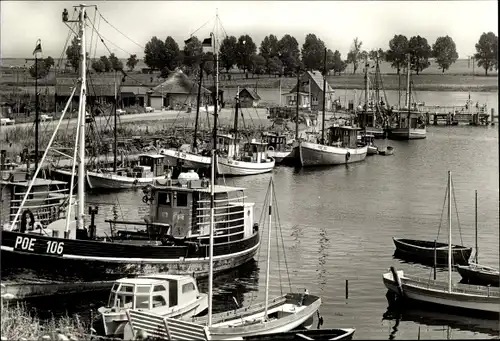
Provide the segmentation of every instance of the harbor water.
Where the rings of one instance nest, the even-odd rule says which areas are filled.
[[[320,313],[324,320],[322,328],[337,327],[356,327],[355,339],[416,339],[419,333],[422,339],[471,338],[486,338],[498,334],[498,321],[450,315],[443,313],[409,310],[387,317],[388,302],[381,275],[391,266],[409,273],[432,277],[431,269],[423,266],[405,263],[393,258],[394,248],[392,237],[399,237],[446,241],[448,224],[446,211],[443,212],[448,170],[452,172],[455,199],[452,203],[453,242],[474,247],[474,191],[478,190],[479,261],[485,265],[498,266],[498,170],[497,127],[439,127],[429,126],[427,140],[411,141],[376,140],[381,149],[389,144],[395,148],[394,156],[369,156],[365,162],[335,167],[300,169],[277,167],[272,174],[226,179],[226,184],[247,187],[248,200],[256,203],[255,220],[259,220],[269,181],[272,175],[276,190],[277,208],[272,226],[271,297],[290,290],[286,269],[287,265],[292,289],[301,292],[306,288],[323,299]],[[267,222],[261,229],[263,240],[259,254],[255,262],[217,277],[215,283],[215,310],[233,309],[238,304],[247,305],[264,299],[265,291]],[[149,210],[142,201],[142,190],[110,193],[92,192],[87,193],[87,203],[99,205],[98,228],[102,232],[109,228],[104,219],[142,220]],[[85,312],[104,303],[105,297],[100,301],[90,294],[73,311]],[[284,252],[276,253],[277,239],[284,242]],[[446,279],[446,272],[438,271],[438,279]],[[203,291],[207,289],[206,280],[199,285]],[[459,281],[459,274],[453,273],[454,280]],[[346,281],[348,281],[348,298],[346,298]]]

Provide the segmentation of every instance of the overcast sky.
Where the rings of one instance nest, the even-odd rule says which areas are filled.
[[[472,1],[272,1],[182,1],[104,1],[86,2],[87,5],[95,4],[105,19],[128,37],[143,47],[152,36],[164,39],[170,34],[182,46],[191,33],[210,20],[212,21],[196,33],[199,38],[207,37],[213,28],[216,8],[226,34],[237,36],[249,33],[258,47],[265,35],[274,34],[279,38],[288,33],[295,37],[301,47],[307,33],[314,33],[332,50],[339,50],[345,58],[355,36],[363,42],[362,48],[369,50],[380,47],[387,50],[389,40],[396,34],[404,34],[409,38],[414,35],[420,35],[426,38],[431,46],[439,36],[450,35],[454,40],[461,59],[475,53],[475,44],[482,33],[492,31],[498,35],[498,1]],[[61,22],[61,13],[65,7],[72,14],[72,6],[80,3],[72,1],[2,1],[0,2],[1,14],[1,57],[28,57],[32,54],[37,38],[41,39],[44,56],[60,57],[69,29]],[[103,37],[121,48],[108,44],[109,49],[120,57],[125,58],[132,52],[143,58],[143,49],[119,33],[103,20],[98,21],[99,13],[94,23]],[[96,55],[108,54],[102,43],[98,41]],[[94,10],[89,8],[89,19],[94,20]],[[87,29],[87,37],[91,38],[91,30]]]

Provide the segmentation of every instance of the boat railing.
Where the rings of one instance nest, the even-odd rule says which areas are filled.
[[[452,284],[452,292],[461,293],[491,297],[500,297],[500,289],[487,286],[480,286],[464,284]],[[405,275],[402,279],[404,284],[411,285],[428,289],[434,289],[448,291],[448,283],[444,281],[437,281],[431,280],[424,278],[415,276],[411,276]]]
[[[238,200],[243,200],[247,198],[248,197],[244,195],[244,196],[239,197],[235,198],[234,197],[223,199],[214,199],[214,203],[234,202]],[[210,204],[211,200],[199,200],[198,203],[203,203]]]

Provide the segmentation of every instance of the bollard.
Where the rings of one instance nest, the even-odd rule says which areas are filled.
[[[345,284],[345,298],[348,299],[348,279],[346,279]]]

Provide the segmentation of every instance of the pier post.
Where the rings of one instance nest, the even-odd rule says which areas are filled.
[[[491,108],[491,116],[490,114],[491,119],[490,122],[493,123],[494,123],[495,113],[495,112],[494,108]],[[498,117],[497,120],[498,122]]]
[[[434,120],[433,124],[436,125],[438,124],[438,118],[437,113],[436,111],[433,115],[433,122]]]
[[[348,290],[349,286],[348,283],[348,279],[346,279],[345,284],[345,298],[348,299],[349,293],[348,295]]]

